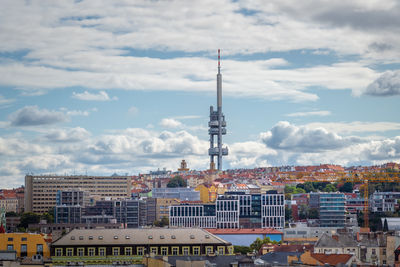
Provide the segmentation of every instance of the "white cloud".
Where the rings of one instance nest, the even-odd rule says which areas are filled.
[[[54,124],[57,123],[64,122],[68,119],[64,113],[56,111],[52,111],[45,109],[41,109],[37,106],[27,106],[18,110],[9,116],[12,126],[34,126]]]
[[[160,125],[165,128],[181,128],[183,124],[179,121],[175,119],[169,118],[165,118],[161,120]]]
[[[131,106],[128,110],[128,114],[132,116],[136,116],[139,112],[139,109],[136,107],[135,106]]]
[[[331,113],[330,111],[326,111],[323,110],[319,111],[314,111],[302,112],[298,112],[286,114],[286,116],[291,117],[297,117],[314,116],[327,116],[331,115]]]
[[[77,142],[86,140],[90,135],[90,134],[86,129],[79,127],[75,127],[77,128],[65,129],[58,129],[52,130],[47,134],[45,136],[49,141],[54,142]]]
[[[15,101],[15,99],[8,99],[6,98],[2,95],[0,95],[0,107],[6,106],[11,103]]]
[[[329,131],[342,134],[361,133],[377,132],[396,131],[400,130],[400,123],[394,122],[367,122],[355,121],[353,122],[318,122],[310,123],[305,126],[312,128],[320,128],[318,127],[324,128]]]
[[[400,71],[388,71],[384,73],[377,79],[369,85],[367,87],[364,93],[365,94],[375,96],[389,96],[400,95]]]
[[[333,132],[330,132],[323,128],[311,128],[307,126],[296,126],[284,121],[280,121],[271,130],[261,134],[262,141],[269,147],[273,149],[284,150],[292,152],[320,152],[322,151],[339,149],[350,145],[364,142],[361,138],[355,137],[343,137]]]
[[[101,91],[97,93],[89,93],[88,91],[84,91],[86,92],[80,93],[73,92],[73,98],[86,101],[104,101],[117,100],[118,98],[116,97],[110,98],[106,92],[105,91]]]

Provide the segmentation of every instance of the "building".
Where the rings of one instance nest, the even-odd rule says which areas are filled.
[[[37,176],[31,175],[25,175],[25,211],[38,213],[41,214],[47,212],[56,205],[57,196],[57,192],[62,189],[64,190],[77,189],[87,192],[92,195],[98,196],[101,198],[110,198],[114,199],[123,198],[130,198],[131,192],[131,176],[67,176],[47,175],[41,175]]]
[[[319,225],[322,227],[331,227],[344,228],[346,219],[345,216],[346,211],[345,208],[346,201],[344,193],[334,192],[327,193],[320,192],[316,193],[310,193],[310,206],[315,207],[314,204],[319,202]]]
[[[217,189],[213,184],[209,183],[204,183],[199,185],[194,189],[199,192],[200,196],[200,200],[204,203],[214,203],[217,197]]]
[[[399,199],[400,201],[400,192],[374,192],[371,197],[370,202],[370,207],[372,212],[394,212],[397,206],[398,207],[399,206],[398,201]]]
[[[157,198],[156,201],[156,220],[160,221],[163,217],[169,218],[169,207],[173,205],[179,205],[181,201],[178,199],[159,198]]]
[[[52,244],[51,254],[54,265],[88,265],[93,264],[100,265],[123,264],[125,265],[142,263],[146,258],[146,254],[151,258],[157,256],[178,256],[182,255],[195,256],[218,255],[233,255],[233,246],[228,242],[202,229],[175,229],[153,228],[145,228],[143,229],[123,229],[81,230],[74,230],[64,236]]]
[[[215,204],[183,204],[179,205],[170,206],[169,226],[173,227],[188,227],[211,228],[216,228],[216,208]]]
[[[50,258],[50,251],[48,246],[43,236],[39,234],[25,233],[4,233],[0,235],[0,251],[17,251],[17,257],[32,257],[36,255],[40,255],[45,258]]]
[[[15,197],[11,198],[5,197],[1,195],[0,196],[0,209],[2,208],[7,212],[18,212],[18,199]]]
[[[126,200],[118,200],[112,201],[114,205],[114,216],[117,222],[122,224],[126,228],[138,228],[147,225],[146,202],[143,200],[124,199]]]
[[[270,191],[265,194],[245,194],[245,192],[227,192],[223,195],[218,195],[215,203],[201,204],[187,204],[175,205],[170,207],[170,226],[179,227],[225,228],[268,228],[283,229],[285,222],[284,195],[279,194],[275,191]]]
[[[155,198],[180,199],[178,200],[182,201],[199,201],[200,199],[200,193],[191,188],[181,187],[178,187],[174,188],[153,188],[152,191],[152,197]]]

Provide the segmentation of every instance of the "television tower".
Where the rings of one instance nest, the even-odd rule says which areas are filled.
[[[209,150],[210,162],[210,170],[215,170],[215,163],[214,158],[217,157],[217,163],[218,163],[217,167],[218,171],[222,171],[222,156],[228,155],[228,149],[222,147],[222,135],[226,135],[226,125],[225,118],[222,112],[222,76],[220,70],[221,69],[220,64],[220,49],[218,49],[218,63],[217,86],[217,111],[214,111],[213,106],[210,106],[210,119],[209,124],[210,146]],[[214,141],[216,135],[217,143],[214,147]]]

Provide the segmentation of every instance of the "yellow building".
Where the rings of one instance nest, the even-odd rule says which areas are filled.
[[[45,259],[50,257],[50,251],[48,246],[42,235],[38,234],[24,233],[2,233],[0,236],[0,250],[15,250],[17,253],[17,257],[31,257],[38,254],[42,255]]]
[[[169,217],[169,207],[172,205],[178,205],[180,204],[180,200],[179,199],[167,198],[157,198],[156,201],[156,220],[160,220],[164,217],[170,218]]]
[[[201,184],[196,187],[195,190],[200,192],[200,200],[204,203],[206,203],[215,202],[217,195],[217,189],[214,185],[205,183],[203,184]]]

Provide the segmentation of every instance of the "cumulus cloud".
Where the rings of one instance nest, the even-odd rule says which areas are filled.
[[[183,124],[179,121],[175,119],[171,118],[165,118],[161,120],[160,124],[162,127],[169,128],[181,128]]]
[[[91,134],[85,129],[80,127],[75,127],[77,128],[65,129],[56,129],[51,131],[47,134],[45,136],[46,139],[52,142],[77,142],[86,140]]]
[[[18,110],[10,115],[11,126],[31,126],[48,125],[67,121],[67,117],[64,113],[57,111],[52,111],[45,109],[41,109],[37,106],[27,106]]]
[[[377,79],[369,85],[368,86],[365,91],[364,94],[375,96],[389,96],[400,95],[400,71],[396,70],[398,71],[388,71],[384,73]]]
[[[110,98],[106,91],[101,91],[97,93],[90,93],[87,91],[82,92],[84,93],[79,93],[73,92],[73,98],[86,101],[105,101],[116,100],[119,98],[115,97]]]
[[[297,117],[314,116],[328,116],[332,114],[330,113],[332,112],[328,111],[320,110],[322,111],[318,111],[300,112],[290,113],[285,116],[292,117]]]
[[[364,142],[361,138],[355,137],[343,137],[333,132],[329,132],[323,128],[310,128],[306,126],[298,126],[290,124],[289,122],[281,121],[274,126],[270,131],[261,134],[262,141],[269,147],[275,149],[297,152],[316,152],[339,149],[352,144]]]

